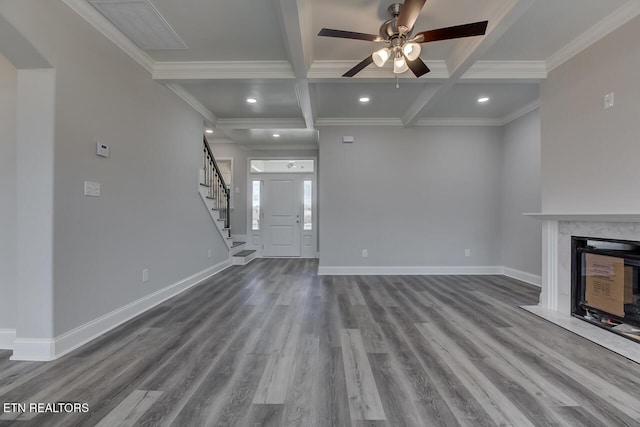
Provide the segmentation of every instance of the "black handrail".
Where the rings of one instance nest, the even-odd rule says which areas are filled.
[[[213,154],[205,135],[203,136],[204,148],[204,184],[209,187],[209,198],[213,199],[214,203],[214,210],[220,211],[220,219],[224,219],[224,228],[230,229],[230,189],[227,186]],[[230,230],[229,231],[230,238]]]

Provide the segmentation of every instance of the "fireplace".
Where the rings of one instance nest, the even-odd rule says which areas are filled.
[[[640,240],[640,214],[622,213],[536,213],[525,215],[542,221],[542,268],[540,300],[537,305],[521,307],[526,310],[634,361],[640,364],[640,343],[616,332],[611,334],[608,326],[599,324],[591,319],[585,319],[586,311],[572,313],[575,309],[581,307],[572,290],[572,277],[576,274],[574,270],[572,237],[583,236],[588,242],[581,245],[586,249],[590,242],[596,242],[594,247],[607,251],[603,242],[610,241],[634,245],[622,247],[636,253]],[[630,259],[629,264],[637,258],[625,255],[621,258]],[[628,317],[625,311],[624,321]]]
[[[571,314],[575,317],[640,343],[640,241],[635,241],[571,236]]]

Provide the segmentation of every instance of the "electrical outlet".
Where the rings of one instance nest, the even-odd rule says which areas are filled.
[[[470,257],[471,255],[471,250],[469,249],[465,249],[465,257]]]
[[[142,274],[142,281],[143,283],[148,281],[149,279],[149,269],[143,269]]]
[[[367,258],[368,256],[368,251],[367,249],[363,249],[362,252],[362,256],[363,258]]]

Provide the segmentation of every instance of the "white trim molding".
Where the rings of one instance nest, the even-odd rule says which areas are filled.
[[[634,18],[640,14],[640,2],[637,0],[630,0],[624,4],[612,13],[563,47],[558,51],[546,60],[546,64],[547,72],[550,72],[584,50],[589,47]]]
[[[204,119],[208,121],[211,125],[215,127],[217,120],[216,116],[197,99],[190,93],[184,89],[181,85],[173,83],[167,83],[166,86],[173,92],[186,102],[190,106],[200,113]]]
[[[403,126],[402,121],[398,118],[352,118],[320,118],[316,120],[316,127],[341,126],[394,126],[399,127]]]
[[[545,61],[476,61],[461,78],[461,80],[478,79],[516,79],[539,80],[547,78],[547,66]]]
[[[16,329],[0,329],[0,350],[13,350],[16,337]]]
[[[498,266],[319,266],[317,275],[502,275],[503,268]]]
[[[185,291],[201,284],[207,279],[232,265],[231,258],[228,259],[154,293],[146,296],[63,334],[53,339],[42,339],[20,338],[15,339],[14,353],[10,360],[29,361],[51,361],[63,356],[126,322]]]
[[[502,267],[503,271],[502,274],[505,276],[536,286],[541,287],[542,283],[542,275],[537,275],[519,270],[508,267],[504,266],[506,267]]]
[[[13,361],[50,361],[55,359],[55,339],[16,338],[14,342],[13,354],[9,359]]]
[[[301,119],[263,118],[235,118],[231,119],[217,119],[216,127],[223,130],[248,129],[305,129],[306,125],[305,121]]]
[[[307,78],[313,82],[326,79],[338,79],[347,71],[359,63],[358,61],[346,60],[316,60],[311,65],[310,69],[307,74]],[[360,72],[354,77],[348,81],[356,81],[360,79],[382,79],[389,80],[393,75],[390,64],[385,67],[380,68],[375,66],[371,66],[366,68]],[[426,61],[431,72],[421,78],[421,80],[430,80],[445,79],[449,78],[449,73],[445,61]],[[404,73],[397,76],[402,80],[407,79],[415,80],[415,76],[411,73]]]
[[[155,80],[180,80],[203,79],[294,79],[295,77],[291,65],[288,61],[195,61],[193,62],[155,62],[153,66],[152,77]]]
[[[538,99],[534,101],[511,113],[505,116],[502,120],[502,126],[506,125],[511,122],[535,110],[540,108],[540,100]]]
[[[419,119],[415,122],[415,126],[502,126],[504,121],[500,119],[482,118],[422,118],[424,119]]]

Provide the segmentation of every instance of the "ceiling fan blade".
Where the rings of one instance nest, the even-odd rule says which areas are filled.
[[[398,20],[398,26],[405,26],[408,30],[412,29],[423,7],[427,0],[405,0],[400,12]]]
[[[330,37],[360,40],[371,41],[379,40],[379,36],[370,34],[355,32],[323,28],[319,33],[318,36]]]
[[[408,66],[415,75],[418,78],[427,73],[431,71],[430,70],[424,62],[419,57],[413,61],[406,60],[406,62]]]
[[[484,35],[488,24],[488,20],[479,22],[431,30],[417,33],[415,37],[423,36],[423,40],[417,42],[422,43],[459,38]]]
[[[373,58],[371,54],[370,56],[366,58],[354,67],[348,71],[342,76],[345,77],[352,77],[354,76],[365,68],[372,63],[373,63]]]

